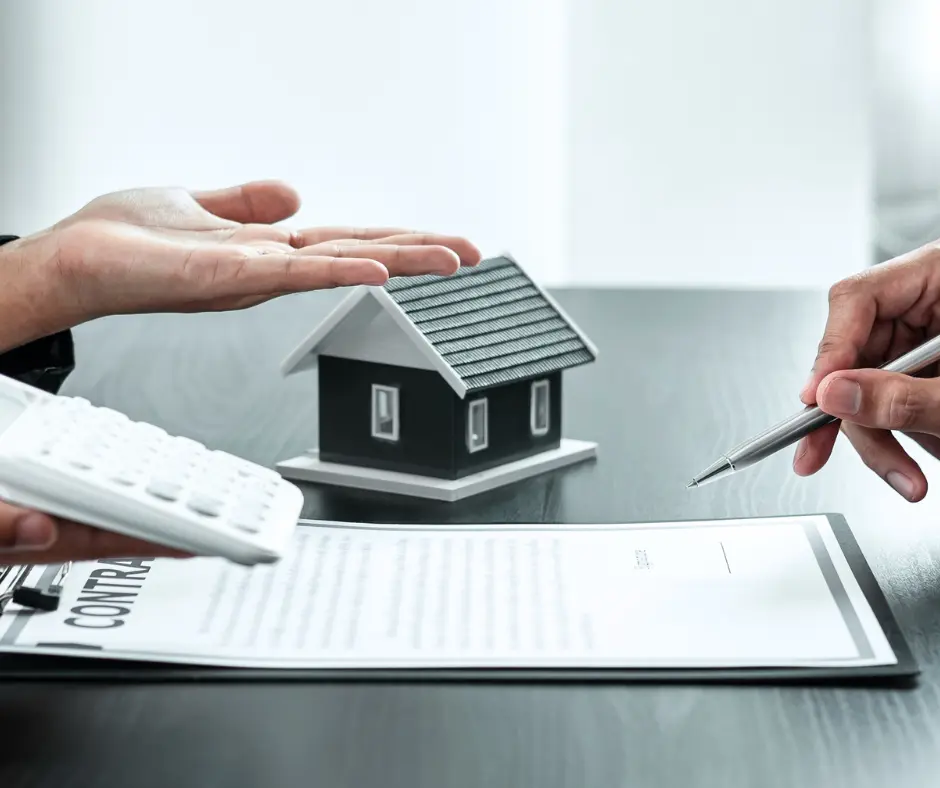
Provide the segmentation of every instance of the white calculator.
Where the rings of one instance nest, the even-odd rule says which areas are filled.
[[[276,472],[183,437],[175,437],[150,424],[134,421],[118,411],[93,405],[82,398],[50,394],[0,375],[0,500],[198,555],[220,557],[245,565],[279,561],[291,541],[303,504],[302,492]]]

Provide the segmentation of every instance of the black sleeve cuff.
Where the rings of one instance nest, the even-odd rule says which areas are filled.
[[[58,393],[63,382],[73,370],[75,365],[73,339],[70,331],[66,330],[62,332],[42,338],[0,354],[0,374],[10,377],[53,394]],[[0,236],[0,245],[17,239],[17,236]]]

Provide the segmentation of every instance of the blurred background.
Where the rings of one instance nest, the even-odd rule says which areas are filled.
[[[302,192],[301,224],[397,224],[469,235],[491,253],[510,249],[544,284],[818,287],[940,235],[940,4],[934,0],[470,0],[163,0],[159,3],[121,0],[0,0],[0,231],[25,234],[61,218],[101,192],[141,185],[221,186],[256,178],[286,178]]]

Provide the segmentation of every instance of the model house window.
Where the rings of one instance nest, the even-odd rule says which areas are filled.
[[[536,436],[541,436],[548,433],[550,424],[549,401],[549,380],[533,382],[531,390],[530,419],[531,433]]]
[[[487,448],[488,444],[488,403],[486,399],[479,399],[470,402],[468,407],[467,438],[467,444],[469,452],[475,452]]]
[[[372,385],[372,426],[371,431],[372,437],[385,440],[397,441],[399,437],[399,390],[394,387],[378,385]]]

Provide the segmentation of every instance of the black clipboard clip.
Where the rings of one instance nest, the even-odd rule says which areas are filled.
[[[28,565],[6,567],[8,571],[15,573],[12,583],[12,587],[0,594],[0,615],[4,612],[10,602],[34,611],[45,612],[52,612],[58,609],[62,588],[71,566],[71,562],[66,562],[59,566],[53,577],[42,586],[25,586],[25,579],[36,566]],[[0,580],[4,579],[0,573]]]

